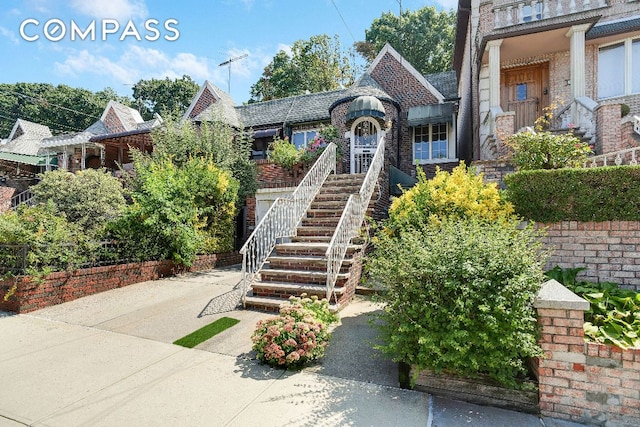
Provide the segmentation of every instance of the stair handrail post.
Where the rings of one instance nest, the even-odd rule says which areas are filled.
[[[336,155],[337,151],[335,143],[330,143],[325,149],[291,195],[284,197],[277,198],[251,234],[238,253],[243,254],[241,282],[242,305],[246,305],[246,298],[249,287],[280,239],[296,235],[296,229],[324,182],[331,172],[336,170]]]
[[[326,298],[330,300],[335,288],[335,284],[347,251],[351,239],[357,236],[363,221],[368,206],[375,188],[376,183],[384,165],[385,139],[381,138],[368,170],[358,193],[350,196],[339,221],[325,254],[327,261],[327,278],[326,285],[327,289]]]

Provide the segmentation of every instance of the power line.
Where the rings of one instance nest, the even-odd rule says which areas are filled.
[[[65,128],[74,132],[83,132],[85,129],[80,129],[65,125],[46,119],[41,118],[37,120],[46,121],[48,123],[44,123],[47,127],[51,127],[55,126],[53,130],[64,130],[60,128]],[[35,123],[42,124],[37,122],[36,119],[27,116],[21,117],[17,117],[13,118],[5,115],[0,112],[0,117],[10,121],[14,122],[20,119],[24,118]],[[6,114],[10,114],[12,113],[3,112]]]
[[[351,36],[355,44],[356,41],[354,36],[349,27],[347,23],[337,6],[334,0],[331,0],[333,5],[337,12],[340,18],[345,26],[347,30]]]
[[[64,110],[89,117],[99,119],[98,116],[93,115],[76,110],[53,103],[52,103],[47,100],[43,98],[38,98],[28,95],[13,91],[0,89],[0,92],[8,93],[16,95],[22,97],[26,99],[30,99],[41,104],[45,104],[57,107]]]

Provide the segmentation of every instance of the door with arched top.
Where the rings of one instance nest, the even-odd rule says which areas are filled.
[[[356,120],[352,125],[351,138],[351,156],[350,169],[352,174],[362,173],[366,173],[371,163],[377,147],[380,130],[379,124],[375,120],[365,117]]]

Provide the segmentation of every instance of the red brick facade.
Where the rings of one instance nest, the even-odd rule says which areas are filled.
[[[202,112],[207,108],[217,102],[217,99],[214,94],[210,91],[208,87],[205,87],[203,91],[199,97],[196,103],[189,114],[189,118],[193,118]]]
[[[6,187],[0,186],[0,213],[10,210],[11,206],[11,198],[16,194],[16,189],[11,187]]]
[[[587,267],[579,276],[585,280],[595,282],[609,281],[640,290],[640,222],[622,221],[588,222],[565,221],[551,224],[539,224],[538,227],[547,227],[547,235],[542,240],[553,251],[547,265],[548,269],[558,265],[564,268]]]
[[[621,108],[620,104],[603,104],[598,107],[595,112],[598,125],[596,132],[596,153],[603,154],[617,151],[623,149],[623,143],[621,123]]]
[[[152,261],[81,269],[71,272],[58,272],[52,273],[45,277],[42,282],[36,281],[31,277],[23,276],[0,281],[0,295],[4,296],[17,283],[16,293],[6,301],[0,297],[0,310],[24,313],[73,300],[93,294],[171,275],[193,271],[200,271],[218,267],[234,265],[242,262],[242,256],[237,253],[227,253],[199,256],[190,268],[177,266],[171,261]]]
[[[111,107],[105,115],[103,120],[104,124],[110,133],[116,133],[123,132],[127,131],[127,130],[118,117],[113,107]]]

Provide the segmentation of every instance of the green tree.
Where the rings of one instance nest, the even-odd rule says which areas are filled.
[[[252,140],[246,132],[238,132],[231,126],[225,123],[222,118],[215,117],[215,113],[212,122],[204,122],[197,126],[189,121],[179,122],[171,116],[165,117],[165,126],[153,131],[154,150],[150,159],[158,159],[169,158],[177,165],[185,164],[191,157],[199,157],[210,158],[217,167],[229,171],[240,184],[238,196],[238,206],[243,206],[246,198],[256,192],[256,170],[255,163],[250,160],[252,145]]]
[[[387,42],[395,49],[419,71],[424,74],[446,71],[452,69],[452,57],[454,46],[456,16],[453,10],[439,12],[435,7],[429,6],[415,11],[404,11],[400,17],[391,12],[386,12],[374,20],[369,29],[365,30],[365,41],[356,42],[354,47],[368,62],[372,62]]]
[[[85,89],[72,87],[65,85],[54,86],[46,83],[17,83],[15,84],[0,84],[0,113],[4,116],[0,118],[0,136],[4,138],[8,136],[15,122],[19,118],[48,126],[54,134],[70,133],[84,130],[99,119],[108,101],[112,99],[131,106],[131,98],[118,96],[111,87],[95,93]]]
[[[119,180],[101,170],[88,169],[73,174],[63,170],[52,171],[44,173],[40,182],[31,188],[39,204],[52,203],[58,212],[63,213],[68,220],[84,230],[88,235],[93,235],[102,230],[106,222],[114,219],[122,214],[126,206],[123,187]]]
[[[191,101],[197,93],[199,88],[198,84],[188,75],[184,75],[180,78],[172,79],[168,78],[162,79],[139,80],[133,87],[133,97],[137,103],[137,107],[145,119],[150,119],[155,113],[162,114],[168,112],[182,112],[187,109]]]
[[[324,34],[313,36],[308,40],[297,40],[291,47],[292,55],[290,56],[284,51],[278,52],[271,62],[265,68],[262,76],[251,88],[251,102],[264,101],[302,94],[309,92],[313,93],[337,89],[342,85],[349,85],[355,80],[348,56],[343,50],[337,35],[332,38]]]

